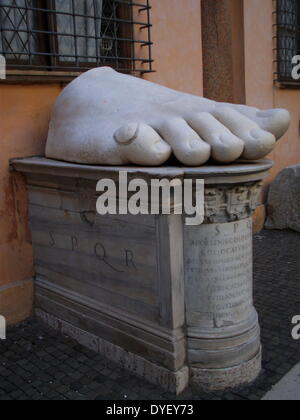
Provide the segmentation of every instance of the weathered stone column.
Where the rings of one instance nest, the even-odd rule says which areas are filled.
[[[259,375],[261,368],[261,346],[258,316],[253,304],[253,286],[252,215],[257,205],[262,185],[261,181],[272,164],[265,162],[265,164],[242,166],[237,171],[237,166],[228,167],[226,172],[223,167],[204,176],[206,184],[205,195],[205,223],[197,227],[184,227],[185,269],[185,287],[188,363],[191,369],[193,383],[206,390],[220,390],[251,382]]]

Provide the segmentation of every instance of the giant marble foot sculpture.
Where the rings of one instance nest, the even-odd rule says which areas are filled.
[[[46,157],[55,159],[87,164],[117,165],[134,164],[146,166],[158,166],[166,162],[173,153],[180,162],[187,166],[199,166],[205,164],[211,157],[218,162],[229,163],[238,159],[255,160],[262,158],[269,154],[275,146],[276,140],[283,136],[290,124],[290,114],[285,110],[279,109],[264,111],[244,106],[218,103],[199,97],[175,91],[134,77],[121,74],[109,68],[97,68],[83,74],[66,87],[56,102],[51,121],[46,150]]]

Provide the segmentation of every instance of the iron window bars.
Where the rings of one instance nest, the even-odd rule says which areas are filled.
[[[27,74],[23,70],[40,73],[45,72],[64,72],[75,73],[82,72],[91,68],[105,65],[113,67],[119,71],[131,73],[147,73],[152,71],[150,20],[150,9],[149,0],[128,1],[122,0],[0,0],[0,53],[7,59],[7,68],[18,74]],[[136,57],[138,50],[142,58]]]
[[[276,76],[275,81],[283,85],[300,86],[300,81],[293,80],[292,73],[294,65],[292,62],[293,57],[300,54],[300,0],[276,0],[276,69]]]

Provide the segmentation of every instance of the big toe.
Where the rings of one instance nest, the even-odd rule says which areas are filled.
[[[146,166],[160,166],[168,160],[172,151],[170,147],[151,126],[143,123],[130,123],[118,129],[114,135],[115,140],[118,144],[122,155],[130,162],[134,164]]]

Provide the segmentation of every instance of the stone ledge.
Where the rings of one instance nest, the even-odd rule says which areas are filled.
[[[15,159],[10,161],[10,169],[26,174],[35,174],[53,176],[60,176],[70,178],[82,178],[92,180],[98,180],[104,176],[112,178],[122,171],[128,172],[128,178],[132,177],[151,178],[177,178],[184,177],[205,179],[207,184],[231,184],[260,181],[268,176],[268,172],[275,163],[269,160],[250,161],[239,161],[231,165],[207,165],[199,167],[170,166],[152,167],[124,166],[101,166],[74,164],[55,160],[47,159],[43,157],[33,157],[29,158]]]
[[[82,330],[39,309],[35,311],[36,316],[50,327],[72,338],[82,345],[102,355],[112,361],[119,364],[123,368],[152,383],[160,386],[167,391],[178,395],[184,391],[188,386],[190,377],[189,368],[185,366],[176,372],[172,372],[160,366],[154,364],[139,356],[129,352],[111,343],[92,334]]]

